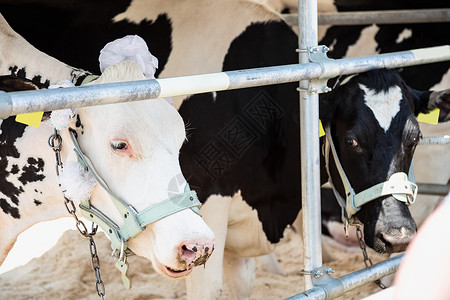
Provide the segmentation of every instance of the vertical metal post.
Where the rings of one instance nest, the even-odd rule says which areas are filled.
[[[319,140],[318,118],[319,114],[319,107],[318,94],[308,92],[310,80],[302,80],[300,83],[300,123],[301,163],[302,208],[303,220],[304,262],[304,271],[314,270],[322,265],[321,236],[320,182],[320,163]],[[317,0],[299,0],[299,60],[300,63],[306,63],[310,62],[308,53],[302,50],[317,46],[318,42],[318,37]],[[305,289],[308,290],[314,286],[311,279],[315,275],[311,274],[311,276],[305,276]]]

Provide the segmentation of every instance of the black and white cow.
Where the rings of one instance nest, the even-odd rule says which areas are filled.
[[[450,22],[445,23],[405,24],[345,26],[332,26],[326,30],[320,42],[333,47],[328,56],[336,58],[367,55],[449,44],[450,38],[440,33],[450,30]],[[449,150],[450,152],[450,144],[445,145],[420,145],[415,153],[414,165],[415,177],[418,182],[446,184],[450,181],[450,170],[446,167],[450,162]],[[450,88],[450,62],[443,62],[400,69],[400,74],[407,84],[416,88],[424,90],[432,89],[437,90]],[[334,1],[336,11],[392,10],[403,9],[448,8],[448,2],[444,0],[420,1],[413,2],[409,1],[385,1],[381,2],[372,0],[357,1],[345,0]],[[415,205],[411,205],[411,212],[418,226],[422,224],[425,219],[434,209],[439,199],[439,196],[419,195]],[[450,134],[450,123],[435,125],[421,123],[420,126],[424,136],[441,136]],[[426,76],[418,76],[418,74],[426,74]]]
[[[196,95],[176,99],[175,103],[189,127],[188,142],[183,146],[180,157],[183,170],[192,186],[199,192],[203,207],[204,219],[216,234],[216,249],[205,269],[195,270],[187,280],[189,298],[211,299],[220,296],[222,285],[222,269],[227,276],[226,280],[237,298],[248,297],[250,283],[244,271],[253,266],[251,257],[269,253],[282,236],[284,228],[293,222],[300,209],[300,191],[298,105],[296,83]],[[40,49],[68,63],[97,73],[96,56],[89,57],[84,53],[98,53],[104,43],[127,34],[139,34],[147,40],[151,52],[160,58],[160,77],[195,74],[293,63],[297,62],[296,45],[298,36],[270,10],[253,2],[231,1],[181,1],[174,3],[159,1],[110,2],[49,4],[36,2],[32,10],[18,1],[1,6],[3,15],[25,38]],[[392,71],[374,71],[355,77],[321,100],[321,116],[325,124],[329,124],[340,156],[357,191],[386,180],[395,172],[407,172],[414,147],[420,134],[415,116],[420,112],[442,104],[440,94],[421,93],[413,91]],[[365,225],[366,242],[380,252],[398,251],[404,248],[415,232],[415,225],[405,204],[388,196],[373,201],[362,208],[356,215]],[[49,32],[44,37],[34,35],[28,26],[22,27],[19,16],[31,23],[40,23],[39,31]],[[367,103],[380,101],[383,95],[389,98],[388,115],[378,113],[378,106]],[[13,65],[3,64],[2,70],[27,73],[27,63]],[[58,26],[48,20],[48,15],[58,16]],[[344,98],[342,103],[333,104],[337,98]],[[196,7],[194,15],[186,13],[192,11],[192,7]],[[351,158],[360,162],[357,166]],[[442,114],[448,114],[448,107]]]
[[[446,23],[406,24],[396,24],[382,25],[378,24],[350,26],[319,26],[319,44],[324,44],[330,47],[329,57],[338,58],[361,56],[425,47],[449,44],[449,37],[440,33],[450,29],[450,22]],[[418,147],[414,157],[414,174],[417,181],[424,183],[447,184],[450,180],[450,170],[447,166],[450,162],[450,144],[444,145],[422,145]],[[385,1],[381,2],[372,0],[357,1],[345,0],[332,1],[326,0],[318,0],[318,7],[319,13],[344,12],[356,11],[438,8],[448,8],[447,1],[438,0],[426,1]],[[400,69],[401,77],[411,86],[424,90],[430,89],[437,90],[450,88],[450,62],[443,62]],[[349,239],[344,237],[340,220],[339,206],[333,210],[331,206],[323,216],[324,229],[334,237],[334,241],[339,241],[341,245],[352,243],[359,248],[356,240]],[[439,196],[427,195],[418,195],[416,203],[409,208],[418,226],[422,224],[425,219],[434,209],[439,201]],[[450,134],[450,123],[443,123],[436,125],[420,123],[423,136],[441,136]],[[288,0],[267,0],[268,5],[279,11],[297,13],[298,1]],[[325,191],[330,197],[323,199],[329,207],[331,202],[335,202],[333,195]],[[330,252],[324,255],[332,259],[334,255]],[[417,74],[427,74],[427,76],[417,76]]]

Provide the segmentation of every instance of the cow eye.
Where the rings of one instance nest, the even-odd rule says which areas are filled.
[[[126,139],[111,139],[110,142],[111,149],[115,152],[114,153],[125,157],[136,158],[136,156],[132,148]]]
[[[114,150],[127,150],[128,146],[127,142],[122,140],[112,140],[111,143],[111,148]]]
[[[408,144],[409,147],[413,148],[417,146],[420,141],[421,137],[422,139],[422,135],[421,133],[419,134],[415,137],[411,138]]]
[[[355,148],[359,146],[359,144],[357,140],[353,138],[349,137],[345,137],[345,144],[350,147]]]

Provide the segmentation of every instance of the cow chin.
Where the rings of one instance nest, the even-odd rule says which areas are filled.
[[[182,268],[174,268],[161,264],[155,257],[152,261],[153,266],[156,271],[160,274],[166,277],[173,279],[181,278],[188,275],[192,272],[193,268],[193,266],[188,267],[186,268],[180,267]]]
[[[163,276],[175,279],[189,275],[195,267],[206,263],[214,249],[215,241],[214,235],[210,228],[204,222],[201,217],[190,210],[185,210],[169,216],[148,225],[146,229],[136,237],[129,241],[129,247],[136,255],[144,257],[151,261],[155,270]]]
[[[173,261],[170,265],[163,263],[158,259],[156,254],[154,244],[155,246],[154,234],[150,230],[146,230],[139,235],[139,236],[135,238],[130,240],[129,244],[129,248],[137,255],[145,258],[151,261],[152,264],[155,271],[164,276],[173,279],[180,278],[186,276],[192,272],[193,266],[186,267],[178,262],[180,261],[176,259],[177,255],[173,254],[173,259],[170,259]]]
[[[365,205],[375,206],[376,210],[363,207],[357,215],[364,225],[364,240],[369,247],[381,254],[390,254],[404,251],[414,236],[417,230],[417,226],[412,217],[406,204],[402,203],[391,197],[387,197],[381,200],[376,200]],[[373,212],[377,210],[378,214],[365,214],[365,210]]]

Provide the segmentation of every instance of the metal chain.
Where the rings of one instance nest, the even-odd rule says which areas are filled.
[[[62,164],[61,157],[60,153],[62,145],[62,138],[58,133],[56,129],[55,128],[54,133],[54,134],[49,137],[48,142],[49,145],[55,153],[56,163],[56,172],[57,176],[59,176],[59,172],[62,168]]]
[[[90,247],[91,257],[91,266],[95,273],[96,281],[95,286],[97,293],[102,300],[104,299],[104,296],[106,292],[104,283],[101,278],[100,269],[100,262],[99,258],[97,254],[96,246],[94,240],[92,236],[89,236]]]
[[[95,242],[93,237],[97,232],[98,226],[92,222],[91,232],[89,232],[84,222],[79,219],[76,214],[76,208],[74,202],[64,196],[65,201],[64,202],[66,208],[69,213],[74,219],[76,223],[76,227],[80,233],[80,234],[89,239],[89,244],[91,256],[91,266],[95,273],[96,280],[95,284],[95,288],[97,293],[99,297],[103,300],[106,293],[104,283],[101,278],[100,269],[100,261],[98,256]],[[56,174],[59,176],[61,169],[62,171],[63,166],[61,158],[62,138],[59,134],[55,128],[54,134],[49,137],[48,143],[49,145],[55,153],[56,165]]]
[[[372,261],[369,256],[366,249],[366,245],[363,237],[363,233],[361,229],[361,226],[356,226],[356,234],[360,248],[362,252],[364,260],[364,263],[366,267],[371,266],[373,265]],[[386,286],[381,282],[382,281],[378,279],[373,282],[376,284],[382,289],[386,289]]]

